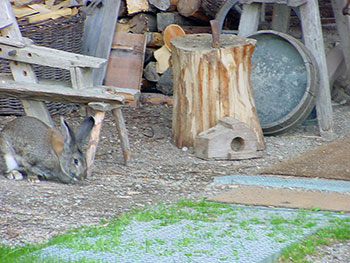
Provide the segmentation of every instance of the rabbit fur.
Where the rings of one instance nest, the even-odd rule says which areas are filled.
[[[52,180],[58,181],[64,183],[71,183],[78,182],[87,177],[87,167],[85,157],[81,150],[82,145],[90,133],[94,125],[94,121],[93,117],[89,117],[84,120],[80,126],[76,136],[73,131],[68,125],[62,116],[60,120],[61,124],[61,131],[55,128],[50,127],[40,120],[34,117],[24,116],[15,119],[7,124],[0,134],[0,173],[5,175],[15,171],[17,171],[28,176],[36,176],[41,179]]]

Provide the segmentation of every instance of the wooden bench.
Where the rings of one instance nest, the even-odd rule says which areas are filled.
[[[0,44],[0,58],[4,58],[10,60],[10,67],[13,79],[2,77],[0,79],[0,94],[17,97],[21,99],[26,114],[32,116],[39,118],[52,127],[53,123],[43,101],[55,101],[73,103],[84,105],[95,111],[95,126],[91,134],[87,155],[88,174],[91,174],[91,170],[95,156],[104,117],[106,111],[112,111],[115,118],[116,125],[121,142],[124,160],[124,164],[127,165],[131,158],[131,154],[127,132],[122,114],[121,107],[126,104],[137,100],[140,94],[138,90],[130,89],[124,89],[99,85],[93,85],[93,81],[92,70],[101,68],[108,60],[100,58],[72,53],[34,45],[30,39],[23,38],[20,31],[15,17],[13,13],[11,5],[8,0],[0,0]],[[71,83],[63,83],[56,81],[48,81],[42,82],[38,80],[32,68],[31,64],[35,64],[69,70],[71,77]]]

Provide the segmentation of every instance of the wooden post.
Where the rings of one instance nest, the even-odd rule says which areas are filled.
[[[344,16],[342,13],[342,9],[345,5],[346,0],[331,0],[332,7],[334,15],[336,22],[338,33],[340,40],[340,44],[342,48],[347,68],[347,75],[349,78],[350,74],[350,52],[348,52],[350,49],[350,19],[348,15]]]
[[[253,33],[258,30],[258,29],[260,18],[261,3],[252,3],[252,4],[246,5],[243,6],[243,11],[241,15],[238,31],[239,31],[238,35],[244,37],[249,35]]]
[[[288,29],[289,29],[290,19],[291,9],[288,5],[274,4],[273,7],[273,13],[271,26],[273,30],[285,33],[287,33]]]
[[[82,50],[83,54],[108,59],[110,54],[113,39],[119,11],[120,5],[121,0],[103,0],[101,7],[95,8],[93,14],[88,15],[84,24],[83,45]],[[107,65],[105,65],[98,69],[93,69],[93,84],[101,85],[104,79]]]
[[[88,172],[88,176],[91,176],[92,168],[95,159],[95,155],[97,150],[97,146],[99,142],[100,134],[102,127],[106,111],[112,111],[113,115],[114,115],[117,129],[121,143],[123,154],[124,159],[124,163],[127,167],[131,159],[131,153],[129,141],[124,119],[121,110],[121,105],[104,103],[98,102],[91,102],[87,105],[92,109],[96,111],[94,117],[95,121],[95,125],[91,133],[89,142],[89,146],[87,150],[86,157]]]
[[[316,95],[316,106],[318,122],[319,123],[320,135],[326,140],[334,140],[334,127],[330,92],[329,83],[324,45],[321,23],[318,2],[317,0],[310,0],[305,4],[300,6],[299,8],[301,16],[301,22],[305,45],[313,55],[319,68],[320,76],[320,82],[317,94]]]
[[[172,46],[173,79],[174,85],[174,101],[172,131],[172,141],[177,147],[181,147],[185,146],[190,147],[194,145],[194,139],[200,132],[208,129],[216,125],[221,117],[232,117],[244,123],[251,127],[256,135],[258,143],[258,149],[261,150],[265,148],[265,143],[261,127],[259,123],[253,99],[253,91],[250,80],[251,60],[251,56],[256,44],[256,40],[243,38],[229,34],[220,36],[221,48],[212,48],[212,36],[209,34],[192,34],[174,38],[171,42]]]
[[[128,133],[125,125],[125,121],[122,112],[121,107],[118,107],[114,109],[113,108],[112,112],[114,116],[119,137],[121,141],[122,151],[123,151],[124,163],[125,166],[128,166],[132,158],[132,157],[129,140],[128,137]]]

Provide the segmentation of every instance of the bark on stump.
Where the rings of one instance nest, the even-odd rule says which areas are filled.
[[[192,147],[196,136],[201,132],[215,126],[220,118],[225,117],[232,117],[246,124],[252,128],[257,137],[257,148],[260,150],[265,149],[265,143],[262,131],[257,115],[253,97],[253,91],[250,80],[251,62],[251,56],[255,48],[256,40],[238,37],[234,35],[221,35],[220,40],[221,44],[221,48],[212,48],[212,36],[209,34],[193,34],[177,37],[172,40],[172,56],[174,91],[173,100],[174,98],[172,126],[172,140],[173,144],[180,148],[185,146]]]

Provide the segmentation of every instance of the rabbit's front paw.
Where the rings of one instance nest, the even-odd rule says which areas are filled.
[[[28,174],[27,176],[27,180],[30,182],[35,183],[39,183],[40,181],[39,177],[37,175],[33,174]]]
[[[16,170],[14,170],[10,171],[10,172],[6,174],[6,177],[11,180],[23,180],[24,178],[23,174],[20,172]]]

